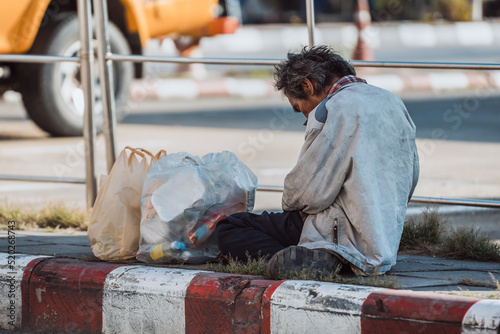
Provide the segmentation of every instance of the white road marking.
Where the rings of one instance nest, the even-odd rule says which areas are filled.
[[[0,318],[0,328],[7,328],[11,329],[20,328],[22,321],[22,300],[21,283],[25,268],[32,260],[39,258],[43,258],[48,256],[16,254],[0,253],[0,297],[0,308],[2,316]],[[8,323],[12,321],[14,326]]]
[[[361,306],[369,294],[378,289],[366,287],[309,281],[286,281],[277,288],[271,298],[271,333],[327,333],[333,330],[340,333],[361,333]]]
[[[184,300],[188,286],[193,278],[202,271],[192,270],[184,270],[138,266],[119,267],[108,274],[105,283],[103,295],[103,333],[185,333],[185,305]]]
[[[490,299],[483,299],[471,306],[465,315],[462,322],[462,333],[498,333],[498,329],[500,326],[500,300]]]

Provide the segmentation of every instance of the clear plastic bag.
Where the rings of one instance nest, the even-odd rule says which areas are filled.
[[[150,263],[201,263],[214,259],[218,252],[213,233],[218,220],[237,212],[249,211],[253,209],[257,184],[257,176],[231,152],[224,152],[207,154],[201,158],[184,152],[171,154],[159,160],[146,176],[141,201],[140,247],[136,257],[140,261]]]

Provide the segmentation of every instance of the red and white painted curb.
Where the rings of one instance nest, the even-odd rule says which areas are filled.
[[[126,265],[16,254],[14,258],[0,252],[0,328],[6,330],[78,333],[322,333],[330,332],[347,333],[456,333],[483,332],[498,333],[500,326],[500,300],[487,300],[433,293],[386,289],[309,281],[272,281],[253,276],[244,276],[210,272],[135,265]]]

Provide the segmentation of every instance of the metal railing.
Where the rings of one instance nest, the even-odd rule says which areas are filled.
[[[97,193],[97,186],[95,168],[95,145],[96,129],[93,116],[94,106],[93,77],[94,79],[93,68],[94,54],[92,46],[92,24],[91,5],[90,1],[84,0],[77,0],[77,9],[79,29],[80,49],[79,56],[70,57],[66,56],[32,55],[0,55],[0,62],[41,63],[70,62],[80,62],[81,81],[84,98],[84,140],[86,156],[86,179],[72,178],[10,175],[0,175],[0,180],[19,181],[46,182],[52,182],[86,184],[86,198],[88,207],[94,204]]]
[[[272,66],[281,62],[281,59],[246,59],[224,58],[195,58],[175,57],[153,56],[123,55],[113,54],[109,51],[109,44],[106,35],[98,35],[100,55],[104,54],[103,50],[108,50],[105,53],[105,61],[157,62],[170,63],[196,63],[218,65],[267,65]],[[356,67],[412,68],[429,69],[450,69],[483,70],[500,70],[500,64],[477,63],[473,64],[469,63],[420,62],[393,62],[371,61],[351,61],[351,64]],[[500,201],[490,201],[459,199],[425,197],[413,196],[411,202],[438,204],[472,206],[494,208],[500,208]],[[107,17],[106,4],[106,0],[94,0],[96,15],[96,19],[99,18],[96,23],[97,31],[106,34]],[[307,30],[308,28],[309,47],[314,46],[314,30],[315,26],[314,17],[314,0],[306,0]],[[114,140],[114,118],[111,118],[115,112],[114,107],[112,103],[113,99],[108,99],[109,103],[104,105],[104,109],[109,108],[104,114],[109,116],[108,123],[113,125],[106,132],[106,138],[110,139],[109,146]],[[283,187],[267,186],[258,186],[259,191],[283,192]],[[111,77],[110,73],[103,73],[113,69],[109,66],[106,68],[100,66],[100,74],[101,82]],[[107,153],[108,168],[111,168],[114,157],[114,149]],[[113,94],[113,90],[109,89],[109,93]]]
[[[212,58],[195,58],[129,55],[111,54],[109,39],[107,0],[92,0],[95,16],[97,47],[97,57],[103,105],[104,126],[103,130],[106,146],[106,157],[108,172],[116,159],[116,142],[115,135],[116,123],[112,68],[112,61],[183,63],[194,63],[224,65],[263,65],[272,66],[280,63],[282,59]],[[0,61],[24,62],[29,63],[58,62],[80,62],[82,74],[82,86],[85,98],[85,106],[84,137],[86,153],[86,180],[75,178],[59,178],[0,175],[0,180],[8,180],[50,182],[85,183],[87,187],[86,196],[88,206],[92,206],[97,194],[95,167],[95,125],[93,119],[93,106],[94,102],[92,65],[93,61],[93,50],[90,46],[92,35],[90,0],[78,0],[78,12],[81,46],[80,57],[43,56],[33,55],[0,55]],[[485,70],[500,70],[500,64],[476,63],[376,61],[350,61],[354,67],[403,68],[436,69]],[[494,208],[500,208],[500,201],[495,201],[426,197],[413,196],[411,202],[451,205],[457,205]],[[314,46],[314,0],[306,0],[307,25],[309,42],[309,47]],[[282,192],[284,187],[272,186],[259,186],[258,191]]]

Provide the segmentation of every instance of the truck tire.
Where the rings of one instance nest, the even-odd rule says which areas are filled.
[[[78,63],[64,62],[60,63],[30,64],[25,67],[20,87],[24,105],[31,119],[42,129],[54,136],[81,136],[83,132],[84,100],[80,79],[80,67]],[[74,56],[78,55],[80,47],[77,16],[73,13],[63,13],[41,28],[30,52],[34,54]],[[129,62],[113,62],[113,78],[117,115],[117,120],[121,120],[125,113],[125,105],[128,100],[129,89],[133,76],[133,64]],[[112,52],[120,54],[131,54],[128,43],[117,27],[110,22],[109,26],[110,42]],[[102,101],[97,69],[97,61],[94,61],[94,71],[96,83],[94,90],[95,97],[94,120],[98,132],[102,131],[103,125]]]

